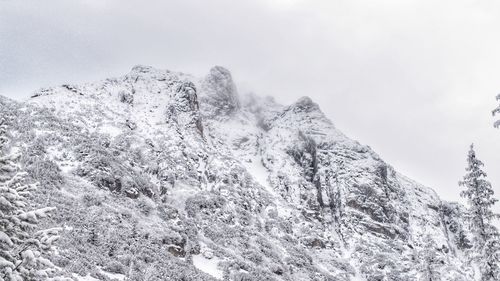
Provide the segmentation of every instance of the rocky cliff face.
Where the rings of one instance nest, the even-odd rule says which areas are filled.
[[[9,117],[12,148],[22,152],[24,169],[42,185],[35,199],[36,204],[57,206],[58,210],[49,223],[64,226],[59,254],[52,259],[68,274],[76,278],[89,275],[99,280],[126,279],[138,280],[421,280],[430,267],[441,280],[474,280],[474,269],[469,264],[470,234],[464,222],[462,206],[441,201],[433,191],[401,175],[369,148],[344,136],[321,111],[319,106],[306,97],[289,106],[279,105],[270,98],[238,93],[229,71],[215,66],[204,79],[139,65],[125,76],[82,85],[64,85],[38,91],[27,102],[18,103],[5,99],[0,100],[2,114]],[[433,256],[431,265],[427,256]]]

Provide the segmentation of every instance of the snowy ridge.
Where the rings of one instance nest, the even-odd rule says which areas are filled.
[[[58,214],[52,218],[51,224],[68,226],[61,235],[60,252],[53,260],[71,276],[84,276],[90,280],[211,280],[417,280],[430,268],[422,256],[431,254],[439,258],[432,267],[439,280],[473,280],[474,270],[469,261],[470,234],[463,221],[463,209],[460,205],[441,201],[435,192],[399,174],[367,146],[362,145],[341,133],[310,98],[305,97],[288,106],[279,105],[272,99],[239,92],[228,70],[215,66],[206,77],[198,78],[189,75],[137,65],[125,76],[82,85],[64,85],[38,91],[25,104],[0,99],[3,109],[16,120],[11,129],[24,156],[24,165],[29,174],[44,186],[36,197],[39,203],[49,201],[58,207]]]

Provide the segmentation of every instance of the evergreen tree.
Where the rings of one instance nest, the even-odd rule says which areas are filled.
[[[27,211],[29,194],[36,186],[32,184],[27,184],[26,179],[26,174],[21,172],[16,162],[18,156],[12,154],[6,156],[7,145],[9,140],[6,133],[6,123],[5,118],[0,117],[0,280],[12,281],[23,280],[45,280],[51,275],[54,270],[54,265],[42,254],[53,249],[51,245],[57,238],[57,229],[49,229],[35,232],[34,230],[39,218],[45,217],[54,208],[45,208],[31,211]]]
[[[468,165],[466,169],[467,173],[459,183],[460,186],[465,187],[465,189],[460,195],[468,200],[469,206],[469,217],[473,231],[477,234],[478,238],[484,243],[488,233],[489,225],[494,218],[498,217],[498,215],[493,213],[492,207],[498,200],[492,197],[494,193],[490,183],[486,178],[486,174],[481,167],[485,165],[476,157],[473,145],[471,145],[468,155]]]
[[[496,281],[500,280],[500,236],[496,228],[492,233],[491,237],[486,241],[481,253],[482,258],[480,262],[480,267],[483,274],[483,281]]]
[[[500,105],[492,111],[493,116],[497,115],[495,114],[500,114]],[[500,126],[500,120],[496,120],[498,121],[495,121],[494,126],[495,128],[499,128]],[[499,93],[496,97],[496,100],[499,101],[500,101],[500,95]]]
[[[472,144],[468,154],[468,164],[466,170],[467,172],[462,181],[458,184],[466,189],[461,192],[461,196],[467,199],[469,204],[468,218],[470,222],[471,230],[476,235],[475,248],[479,254],[478,256],[483,280],[500,280],[500,271],[499,267],[500,259],[499,233],[495,226],[491,224],[494,219],[500,216],[492,212],[492,207],[498,200],[493,197],[494,192],[489,181],[486,178],[486,174],[482,169],[483,163],[477,157]]]
[[[420,262],[419,267],[419,271],[421,272],[421,276],[420,280],[425,281],[434,281],[441,280],[441,268],[444,263],[444,259],[436,249],[435,243],[430,234],[427,234],[424,238],[420,249],[417,254],[417,257]]]

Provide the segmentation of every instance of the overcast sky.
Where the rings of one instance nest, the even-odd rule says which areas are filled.
[[[457,184],[464,172],[468,147],[473,141],[476,145],[479,158],[483,160],[498,197],[500,193],[500,130],[493,129],[491,111],[496,106],[495,95],[500,92],[500,1],[494,0],[365,0],[256,0],[246,1],[224,0],[135,1],[115,0],[72,0],[48,1],[0,0],[0,94],[22,100],[38,87],[95,80],[127,73],[133,65],[142,64],[200,75],[204,75],[212,65],[221,65],[231,70],[241,89],[249,89],[260,95],[271,95],[283,103],[290,103],[305,95],[315,100],[338,127],[349,136],[369,145],[398,170],[424,184],[433,187],[444,199],[457,200],[460,189]]]

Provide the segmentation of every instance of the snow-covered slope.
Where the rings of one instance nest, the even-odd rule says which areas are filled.
[[[222,67],[215,67],[203,78],[137,65],[125,76],[82,85],[67,85],[39,90],[24,104],[0,98],[2,113],[10,117],[13,145],[23,153],[24,167],[34,179],[43,183],[36,198],[36,204],[57,206],[58,210],[49,223],[64,226],[58,254],[52,258],[70,276],[91,276],[100,280],[127,278],[137,280],[420,280],[431,270],[442,280],[473,280],[474,270],[469,264],[469,233],[463,221],[463,206],[441,201],[434,191],[399,174],[368,147],[350,139],[339,131],[307,96],[288,106],[279,105],[271,99],[238,92],[230,73]]]

